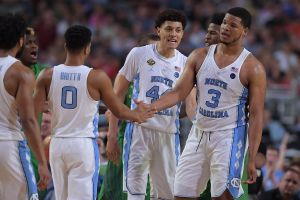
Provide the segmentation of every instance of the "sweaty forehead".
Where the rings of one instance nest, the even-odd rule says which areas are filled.
[[[234,23],[241,24],[241,20],[242,22],[241,18],[235,16],[228,13],[227,12],[224,18],[224,20],[228,23]]]
[[[182,23],[177,21],[165,21],[161,26],[162,28],[165,27],[179,28],[183,28]]]

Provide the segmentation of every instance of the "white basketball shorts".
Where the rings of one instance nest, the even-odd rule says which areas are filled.
[[[0,199],[6,200],[10,199],[23,200],[38,200],[38,196],[37,189],[36,180],[31,162],[30,151],[25,140],[23,141],[10,141],[0,140],[0,187]]]
[[[179,141],[179,134],[174,134],[164,133],[137,125],[138,124],[128,123],[126,128],[125,135],[123,160],[124,164],[124,175],[123,188],[128,194],[128,200],[144,200],[145,196],[147,181],[148,172],[151,180],[150,182],[151,186],[151,199],[160,199],[169,200],[173,199],[174,183],[176,168],[180,150]]]
[[[99,151],[96,139],[92,138],[52,138],[50,145],[50,166],[51,166],[53,182],[55,190],[54,190],[56,199],[59,200],[69,199],[76,200],[96,200],[97,196],[97,188],[99,169]]]
[[[243,190],[241,186],[241,181],[243,166],[247,145],[247,126],[243,126],[233,129],[224,131],[212,132],[206,132],[201,130],[194,125],[193,125],[186,143],[186,145],[180,158],[178,167],[176,171],[175,184],[175,196],[179,197],[196,198],[206,189],[207,182],[210,178],[211,184],[211,197],[218,197],[222,195],[227,188],[232,196],[236,198],[243,194]]]

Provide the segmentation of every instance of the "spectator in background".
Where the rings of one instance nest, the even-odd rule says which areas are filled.
[[[290,165],[290,167],[294,169],[300,173],[300,161],[293,161]],[[300,184],[297,190],[297,196],[300,200]]]
[[[105,127],[99,129],[99,137],[97,138],[97,142],[99,150],[100,160],[100,165],[98,181],[98,190],[97,188],[98,193],[99,193],[102,186],[106,170],[108,162],[107,157],[106,151],[107,139],[107,127]]]
[[[263,192],[258,196],[258,200],[300,200],[296,195],[297,192],[300,186],[300,172],[296,170],[293,168],[289,167],[285,172],[282,178],[279,183],[278,187],[269,191]]]
[[[281,164],[279,162],[280,154],[279,149],[273,146],[269,146],[267,147],[266,156],[266,164],[262,167],[263,179],[263,190],[266,191],[273,189],[277,187],[280,181],[280,180],[284,173],[283,173]]]
[[[44,139],[49,136],[51,136],[51,113],[49,112],[44,112],[42,116],[41,129],[41,133],[42,139]]]
[[[270,141],[266,138],[268,142],[266,143],[271,144],[278,148],[280,145],[286,132],[286,131],[282,123],[279,119],[279,113],[277,112],[272,111],[268,109],[265,109],[264,112],[264,128],[265,134],[267,131],[269,135],[265,137],[269,137]]]

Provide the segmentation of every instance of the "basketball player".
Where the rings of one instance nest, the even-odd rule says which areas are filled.
[[[146,122],[139,125],[128,122],[125,133],[124,150],[124,183],[123,187],[128,193],[128,200],[135,200],[144,199],[145,195],[148,172],[151,180],[151,199],[173,199],[174,181],[176,165],[179,154],[178,116],[179,112],[179,104],[173,107],[160,112]],[[171,90],[175,84],[183,70],[187,58],[176,49],[181,41],[186,23],[186,19],[184,15],[177,10],[167,9],[158,14],[155,24],[160,40],[155,44],[145,45],[147,46],[133,48],[128,55],[124,65],[117,76],[114,87],[116,93],[123,101],[131,81],[133,81],[133,92],[132,97],[150,103],[156,101],[163,94]],[[109,122],[110,132],[115,132],[118,130],[112,130],[112,127],[117,127],[117,120],[113,115]],[[130,108],[134,108],[136,105],[133,101]]]
[[[26,199],[37,200],[38,196],[37,192],[36,181],[30,159],[30,154],[27,142],[38,160],[38,169],[40,177],[39,185],[40,189],[44,189],[47,185],[49,174],[46,160],[43,149],[37,121],[34,114],[34,106],[32,97],[34,84],[34,76],[31,70],[22,64],[20,61],[13,57],[21,48],[24,41],[25,27],[25,21],[21,17],[8,14],[10,15],[0,16],[0,79],[1,83],[0,92],[0,149],[0,178],[0,199]]]
[[[27,27],[25,33],[24,44],[22,50],[17,53],[16,57],[26,66],[30,68],[33,72],[36,79],[41,70],[43,69],[47,66],[37,63],[38,55],[38,50],[37,37],[36,33],[33,28],[29,27]],[[38,163],[32,151],[30,151],[31,155],[31,161],[35,174],[36,180],[39,181],[38,167]],[[38,192],[40,200],[45,198],[42,198],[46,195],[46,191],[42,191],[40,189]],[[42,120],[42,114],[40,114],[38,118],[38,123],[41,124]],[[42,136],[42,140],[43,140],[43,136],[41,135]],[[46,156],[47,158],[47,153]]]
[[[50,163],[55,191],[55,195],[57,200],[63,199],[84,200],[96,199],[98,174],[99,168],[99,154],[96,139],[98,132],[98,103],[101,98],[110,110],[119,117],[138,122],[143,122],[153,114],[147,110],[147,106],[137,107],[135,111],[130,111],[125,105],[120,102],[113,92],[111,83],[107,75],[102,71],[89,68],[83,64],[90,52],[91,40],[91,31],[83,26],[77,25],[68,28],[65,34],[65,47],[67,51],[67,55],[65,63],[42,71],[38,78],[34,97],[37,114],[43,110],[44,103],[48,98],[52,117],[52,125],[53,131],[50,146]]]
[[[98,196],[98,200],[106,199],[110,199],[127,200],[127,194],[123,192],[122,184],[123,180],[123,160],[121,155],[122,151],[124,138],[124,134],[127,122],[123,121],[120,128],[118,132],[108,132],[108,141],[106,149],[109,161],[108,162],[103,184],[101,187],[101,190]],[[138,41],[138,46],[144,46],[148,44],[153,44],[159,41],[159,36],[155,34],[147,34],[141,36]],[[132,90],[133,88],[131,83],[130,85],[124,101],[124,104],[130,107],[131,102]],[[145,199],[148,200],[150,199],[149,181],[147,187],[147,194]],[[111,115],[110,111],[107,111],[106,116],[110,116]],[[115,126],[114,130],[118,129]]]
[[[208,26],[206,35],[205,36],[205,46],[207,47],[213,44],[216,44],[220,42],[220,27],[222,23],[225,13],[215,13],[211,18],[211,19]],[[196,88],[193,88],[193,89],[190,94],[190,97],[192,97],[187,99],[189,100],[187,103],[187,109],[191,111],[188,112],[194,113],[192,115],[192,118],[189,119],[192,120],[193,120],[196,114],[196,109],[197,105],[196,98]]]
[[[39,48],[37,42],[37,36],[35,30],[31,27],[27,27],[25,33],[25,37],[24,46],[23,50],[18,53],[17,56],[21,60],[23,64],[31,68],[35,75],[37,77],[39,74],[46,66],[42,64],[37,63],[38,56],[38,52]]]
[[[241,183],[241,174],[243,166],[243,160],[247,144],[247,130],[249,134],[249,162],[247,166],[248,182],[250,184],[255,182],[257,176],[254,162],[259,144],[261,139],[263,111],[266,85],[266,78],[264,67],[253,55],[242,46],[243,39],[249,30],[251,23],[251,15],[245,8],[236,7],[227,11],[221,27],[220,44],[194,50],[189,57],[183,74],[174,89],[152,104],[153,108],[159,111],[176,104],[187,96],[196,81],[199,94],[197,104],[196,122],[192,128],[176,172],[175,189],[175,199],[196,199],[199,193],[203,191],[209,178],[211,182],[211,194],[214,199],[230,199],[237,198],[242,194]],[[249,121],[246,112],[247,103],[249,103]]]

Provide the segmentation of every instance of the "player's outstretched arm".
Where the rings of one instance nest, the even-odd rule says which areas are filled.
[[[257,177],[255,165],[255,160],[259,145],[261,140],[263,125],[263,115],[265,98],[266,88],[266,76],[264,68],[260,62],[254,57],[252,57],[247,62],[245,66],[246,71],[247,75],[249,94],[249,128],[248,132],[249,136],[249,161],[247,169],[248,177],[248,183],[250,184],[255,182]]]
[[[137,109],[131,111],[127,106],[123,104],[113,91],[111,82],[109,78],[103,71],[99,70],[94,70],[95,75],[92,77],[96,79],[97,80],[93,82],[98,85],[97,86],[95,85],[99,90],[101,97],[105,104],[108,108],[116,117],[120,119],[124,119],[137,122],[140,123],[144,122],[149,118],[153,116],[153,112],[151,112],[151,110],[150,106],[142,103],[139,104]]]
[[[197,55],[199,54],[199,50],[197,49],[192,52],[189,56],[185,65],[183,73],[180,77],[175,86],[173,90],[164,95],[161,96],[160,99],[151,104],[152,108],[156,110],[156,111],[160,111],[169,107],[171,107],[183,100],[188,96],[192,89],[194,85],[194,80],[197,62]]]
[[[24,133],[25,134],[30,147],[37,159],[38,163],[38,168],[40,177],[40,181],[38,185],[41,189],[45,189],[47,186],[49,178],[49,173],[46,159],[43,148],[41,137],[39,133],[39,129],[37,119],[34,113],[34,102],[32,97],[35,80],[34,75],[30,69],[24,66],[19,62],[16,67],[18,68],[18,76],[16,77],[18,82],[18,88],[16,96],[16,100],[18,108],[19,115],[22,125]]]

